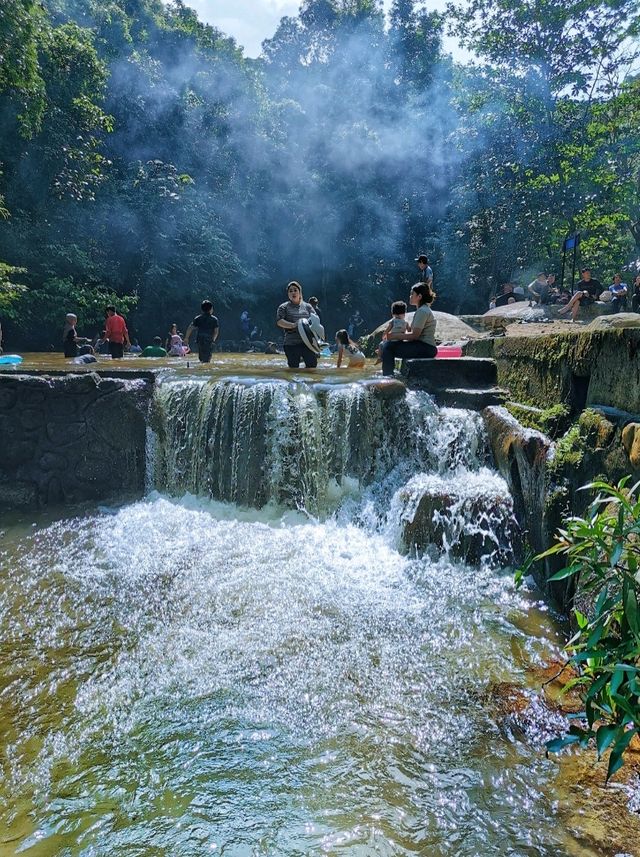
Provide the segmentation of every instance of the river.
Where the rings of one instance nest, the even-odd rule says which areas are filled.
[[[211,384],[193,378],[159,385],[147,496],[135,503],[14,516],[3,519],[0,547],[0,726],[3,747],[0,789],[0,855],[26,854],[30,857],[132,855],[255,857],[308,855],[468,857],[479,855],[591,855],[612,853],[589,845],[588,829],[600,823],[592,798],[557,759],[545,759],[540,734],[524,734],[496,709],[491,689],[509,682],[534,697],[535,669],[556,653],[561,636],[548,610],[530,593],[516,593],[500,542],[512,514],[506,485],[491,468],[480,417],[469,412],[437,409],[423,393],[386,401],[355,383],[324,391],[278,380],[254,385],[239,380]],[[421,497],[430,492],[450,497],[441,546],[413,552],[402,533]],[[462,537],[480,530],[485,534],[483,555],[473,564],[456,557]],[[478,498],[486,498],[486,515],[477,516]]]

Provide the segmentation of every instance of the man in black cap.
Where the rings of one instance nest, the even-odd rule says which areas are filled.
[[[433,279],[433,272],[429,264],[428,258],[426,254],[420,254],[414,261],[417,263],[419,271],[418,282],[424,283],[432,285]]]

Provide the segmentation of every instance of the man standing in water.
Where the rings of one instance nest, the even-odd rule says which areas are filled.
[[[195,328],[198,332],[197,339],[199,361],[203,363],[209,363],[212,355],[213,343],[218,339],[219,329],[219,323],[217,317],[213,315],[213,303],[209,300],[204,300],[201,304],[201,314],[197,316],[188,327],[186,331],[184,341],[188,345],[191,334]]]
[[[115,306],[111,305],[106,308],[106,314],[105,331],[109,344],[108,346],[110,355],[114,359],[119,359],[123,357],[125,345],[129,345],[129,337],[126,323],[123,317],[117,314]]]

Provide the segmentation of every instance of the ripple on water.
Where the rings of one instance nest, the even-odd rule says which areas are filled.
[[[217,503],[173,502],[157,496],[117,511],[59,522],[6,549],[5,597],[0,606],[1,723],[6,750],[0,796],[0,838],[37,855],[61,854],[282,855],[315,854],[384,855],[577,854],[554,814],[550,785],[554,766],[523,745],[505,742],[480,699],[487,682],[513,679],[512,639],[534,658],[545,642],[518,629],[525,606],[506,576],[450,564],[406,559],[393,549],[385,535],[331,520],[320,524],[295,514],[245,512]]]

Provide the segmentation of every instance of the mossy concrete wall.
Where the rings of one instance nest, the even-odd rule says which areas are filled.
[[[0,375],[0,507],[31,509],[54,505],[123,498],[142,493],[145,479],[146,422],[152,384],[148,379],[125,380],[99,377],[94,374],[72,375],[61,377],[14,375]]]
[[[604,405],[635,413],[640,412],[640,329],[627,328],[577,333],[570,332],[538,337],[516,336],[470,342],[465,349],[465,354],[481,357],[493,356],[497,365],[498,384],[509,390],[511,400],[545,409],[559,403],[566,403],[577,412],[590,405]]]
[[[640,422],[614,423],[598,412],[588,409],[582,412],[577,420],[565,434],[554,443],[542,433],[523,427],[505,408],[487,408],[483,414],[497,468],[507,482],[514,501],[514,510],[530,548],[535,553],[540,553],[552,545],[557,531],[570,516],[582,516],[595,495],[582,487],[598,479],[616,483],[625,476],[631,476],[632,483],[640,479]],[[563,564],[559,557],[551,557],[533,567],[532,571],[541,589],[563,610],[567,610],[573,595],[573,581],[549,584],[549,580]]]

